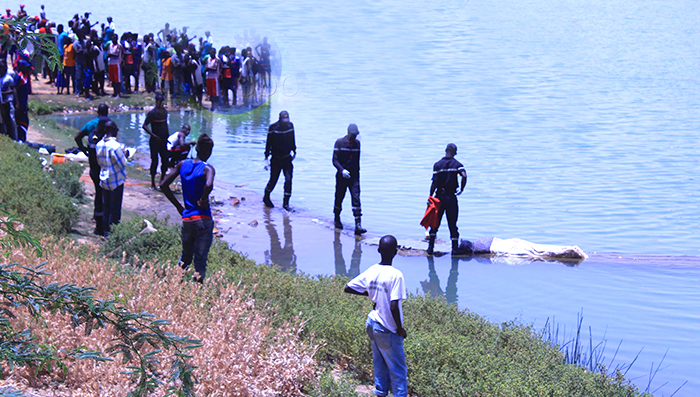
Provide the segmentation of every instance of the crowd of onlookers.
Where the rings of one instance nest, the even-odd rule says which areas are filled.
[[[28,96],[31,92],[32,76],[40,74],[56,87],[56,94],[73,94],[88,99],[106,94],[105,85],[112,87],[111,95],[115,97],[143,90],[150,93],[160,90],[169,96],[174,106],[189,102],[201,105],[205,92],[213,108],[254,105],[260,98],[263,90],[271,88],[271,47],[266,38],[259,44],[240,49],[230,46],[215,48],[213,38],[208,31],[195,42],[196,36],[189,38],[186,26],[179,30],[166,24],[157,34],[150,33],[142,37],[137,33],[127,31],[118,33],[113,17],[107,17],[105,23],[91,22],[91,13],[77,14],[64,25],[48,19],[43,4],[39,16],[29,16],[23,3],[15,15],[9,7],[0,17],[0,22],[4,23],[2,35],[11,35],[23,30],[37,34],[47,34],[57,45],[61,68],[50,61],[51,51],[45,48],[33,48],[19,49],[15,40],[3,40],[0,52],[2,95],[0,106],[1,132],[17,140],[25,140],[28,126]],[[14,29],[7,25],[14,22]]]

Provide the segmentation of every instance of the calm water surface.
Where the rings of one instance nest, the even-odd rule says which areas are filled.
[[[400,258],[410,289],[441,292],[462,306],[498,322],[516,318],[540,326],[550,317],[571,328],[583,308],[585,325],[592,327],[594,340],[608,339],[608,360],[622,339],[616,362],[629,363],[643,347],[641,356],[628,375],[643,389],[647,387],[649,368],[669,352],[650,390],[669,396],[685,381],[689,382],[677,395],[699,395],[700,322],[699,261],[680,256],[700,256],[696,230],[700,221],[698,159],[700,33],[697,27],[700,12],[695,2],[687,1],[462,1],[426,2],[381,0],[338,4],[311,0],[280,3],[267,1],[209,2],[171,1],[166,8],[144,7],[137,0],[125,0],[93,10],[98,19],[111,14],[119,27],[146,33],[158,29],[167,21],[201,36],[206,27],[214,36],[216,45],[249,43],[252,38],[269,36],[284,64],[271,102],[253,112],[236,116],[191,113],[171,114],[171,127],[189,121],[195,131],[209,131],[217,144],[212,161],[220,178],[232,183],[246,183],[260,193],[268,177],[262,167],[266,129],[282,108],[288,110],[296,127],[298,146],[292,202],[303,216],[331,217],[333,189],[332,144],[352,121],[361,129],[363,224],[376,234],[392,233],[401,239],[417,239],[424,233],[418,224],[429,188],[432,163],[442,156],[445,144],[455,142],[469,174],[468,189],[460,199],[462,237],[518,237],[541,243],[576,244],[586,251],[623,254],[595,256],[575,268],[546,262],[516,266],[439,258],[431,265],[426,258]],[[317,274],[341,273],[340,264],[353,268],[351,239],[341,247],[311,236],[293,235],[293,222],[286,227],[296,256],[296,270]],[[144,115],[119,116],[124,141],[147,150],[147,138],[139,128]],[[271,248],[286,235],[283,216],[275,211],[262,230],[272,237]],[[261,250],[241,240],[238,245],[257,260],[288,258],[281,248]],[[66,2],[62,12],[48,5],[47,13],[65,19],[94,5],[85,1]],[[358,263],[362,271],[379,258],[367,247]],[[671,257],[646,256],[636,261],[625,259],[631,254],[664,255]],[[281,186],[272,195],[281,202]]]

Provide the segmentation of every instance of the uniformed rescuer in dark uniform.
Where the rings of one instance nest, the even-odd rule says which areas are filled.
[[[350,189],[352,209],[355,220],[355,234],[360,235],[367,232],[362,226],[361,221],[360,186],[360,141],[356,139],[359,132],[357,124],[349,124],[346,136],[336,140],[333,153],[333,164],[337,170],[336,177],[334,210],[335,218],[335,227],[339,229],[344,228],[340,219],[340,214],[342,210],[342,203],[345,196],[346,190]]]
[[[437,231],[442,220],[443,215],[446,214],[449,228],[452,245],[452,255],[457,254],[459,250],[459,234],[457,225],[458,215],[458,205],[457,196],[463,192],[467,182],[467,174],[462,164],[454,158],[457,153],[457,148],[455,144],[451,143],[447,145],[445,157],[434,164],[430,196],[436,196],[440,201],[440,205],[438,213],[438,227],[432,228],[429,233],[429,245],[427,251],[428,255],[433,255]],[[461,175],[461,184],[458,186],[457,176]]]
[[[279,121],[274,123],[269,127],[266,144],[265,155],[266,162],[271,155],[270,168],[270,178],[265,190],[263,201],[266,207],[274,209],[274,205],[270,199],[270,194],[274,188],[279,178],[281,172],[283,172],[285,180],[284,187],[284,194],[283,209],[290,211],[289,201],[291,196],[293,167],[292,162],[296,156],[296,150],[294,126],[289,119],[289,115],[287,111],[281,111],[279,115]]]

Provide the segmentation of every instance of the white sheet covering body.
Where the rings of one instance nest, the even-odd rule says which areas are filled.
[[[538,244],[517,238],[505,239],[494,238],[490,248],[491,253],[496,256],[513,256],[540,259],[578,259],[580,260],[588,258],[588,255],[577,246],[563,246],[543,244]]]

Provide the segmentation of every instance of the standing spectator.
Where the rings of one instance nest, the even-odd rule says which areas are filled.
[[[216,50],[212,48],[209,51],[209,56],[206,60],[205,66],[206,72],[206,87],[207,93],[211,102],[211,110],[213,111],[218,107],[220,86],[219,88],[219,78],[221,65],[216,55]]]
[[[161,66],[162,70],[161,81],[161,89],[165,95],[169,94],[171,100],[174,104],[174,87],[173,66],[172,59],[171,55],[169,51],[163,51],[161,54],[162,59]]]
[[[127,157],[124,147],[117,140],[118,126],[111,120],[104,123],[105,137],[96,144],[96,155],[100,170],[100,185],[103,190],[103,218],[104,236],[107,237],[110,231],[112,225],[119,224],[121,217],[121,211],[124,188],[124,184],[126,180],[126,167]]]
[[[7,64],[0,62],[0,88],[1,92],[0,101],[0,114],[2,121],[2,132],[13,140],[17,140],[17,131],[15,121],[15,110],[14,106],[15,94],[15,77],[13,72],[8,71]]]
[[[122,90],[121,68],[123,53],[123,48],[118,42],[118,37],[116,34],[112,34],[111,38],[111,42],[108,46],[108,66],[109,78],[112,83],[113,89],[114,89],[113,96],[120,99],[121,88]]]
[[[17,127],[17,141],[26,141],[29,123],[28,110],[28,97],[30,93],[32,71],[33,67],[29,59],[29,53],[25,50],[18,52],[14,67],[15,75],[16,99],[17,105],[15,109],[15,119]]]
[[[143,65],[145,89],[147,93],[151,93],[155,92],[158,78],[158,69],[156,61],[157,60],[156,55],[157,47],[153,40],[153,35],[148,35],[143,38],[144,40]]]
[[[182,251],[180,264],[183,269],[187,269],[194,259],[195,272],[194,277],[195,281],[202,283],[206,273],[208,254],[213,241],[213,221],[209,201],[209,195],[213,188],[215,169],[206,162],[211,155],[214,143],[207,134],[201,134],[196,142],[197,158],[180,161],[160,184],[161,190],[182,216]],[[169,186],[179,176],[181,180],[184,206],[175,198]]]
[[[433,255],[434,248],[437,232],[444,214],[446,214],[451,238],[453,255],[459,253],[459,234],[457,224],[459,208],[457,198],[463,192],[467,182],[467,175],[463,165],[454,158],[457,153],[457,146],[451,142],[445,149],[445,156],[433,165],[433,172],[432,181],[430,189],[430,196],[439,199],[440,203],[438,214],[437,226],[430,229],[429,236],[429,243],[427,251],[427,255]],[[461,176],[461,185],[458,185],[458,175]]]
[[[178,104],[182,101],[183,79],[183,66],[182,55],[180,50],[177,46],[173,48],[175,52],[171,56],[172,71],[173,83],[172,87],[173,97],[172,101],[174,106],[178,106]]]
[[[94,38],[91,44],[91,58],[93,62],[94,77],[93,82],[93,92],[97,95],[106,95],[104,88],[105,84],[105,68],[104,51],[99,38]]]
[[[100,166],[97,159],[96,146],[103,139],[105,132],[105,123],[110,120],[108,117],[108,106],[103,103],[98,106],[97,113],[98,117],[87,122],[75,137],[75,142],[80,150],[87,154],[89,161],[89,165],[90,169],[89,173],[95,189],[93,218],[97,224],[94,233],[98,235],[104,235],[104,228],[103,221],[104,217],[103,208],[103,190],[100,184]],[[87,148],[82,140],[87,136]]]
[[[134,91],[136,93],[138,93],[140,80],[141,70],[143,63],[143,44],[138,39],[138,34],[133,32],[132,37],[132,53],[134,57],[134,67],[133,74],[135,78]]]
[[[241,60],[236,55],[236,47],[232,48],[230,60],[231,61],[232,83],[231,87],[233,94],[232,104],[235,108],[237,105],[237,93],[239,85],[239,81],[241,72]]]
[[[229,91],[232,87],[232,79],[230,55],[230,49],[227,45],[220,50],[219,60],[221,67],[220,82],[221,96],[224,107],[229,107]]]
[[[351,197],[352,211],[355,218],[355,234],[360,235],[366,233],[366,229],[362,228],[361,221],[360,184],[360,142],[357,138],[359,130],[356,124],[349,124],[346,136],[336,140],[333,153],[332,161],[334,166],[337,170],[336,177],[334,210],[335,220],[335,226],[338,230],[343,228],[340,216],[342,209],[342,203],[346,193],[346,189],[350,191]]]
[[[161,166],[161,171],[160,182],[162,182],[167,170],[168,159],[167,140],[169,136],[168,117],[168,113],[164,106],[164,102],[165,98],[163,94],[157,93],[155,97],[156,104],[155,108],[149,111],[142,127],[150,136],[149,144],[151,157],[150,173],[151,179],[151,188],[156,190],[155,177],[158,166],[158,159],[160,156]]]
[[[283,172],[285,179],[283,208],[288,211],[291,210],[289,203],[291,195],[292,187],[293,166],[292,162],[296,156],[295,133],[293,123],[290,122],[288,111],[280,111],[278,122],[273,123],[269,128],[266,142],[265,157],[266,162],[271,155],[272,157],[270,164],[270,178],[266,187],[263,200],[266,207],[270,208],[274,208],[270,195],[277,183],[281,172]]]
[[[193,52],[190,61],[189,70],[191,75],[192,81],[192,93],[194,101],[202,107],[203,87],[203,82],[202,65],[199,59],[199,53]]]
[[[59,88],[58,94],[62,94],[65,87],[66,91],[66,95],[70,94],[70,86],[72,80],[73,92],[77,92],[76,88],[75,61],[75,53],[72,38],[70,37],[65,37],[64,39],[63,72],[62,84]]]
[[[123,50],[122,63],[122,71],[123,75],[122,77],[124,85],[124,90],[125,94],[132,94],[131,85],[131,78],[134,73],[134,67],[135,63],[131,41],[131,34],[128,32],[122,36],[122,40],[121,45]]]
[[[78,29],[73,46],[75,61],[75,81],[76,83],[74,88],[77,96],[81,96],[83,93],[83,88],[85,80],[86,55],[87,51],[87,45],[85,41],[85,37],[80,29]]]
[[[375,395],[380,396],[388,396],[390,389],[395,397],[406,397],[408,388],[406,359],[403,345],[407,334],[403,326],[402,302],[407,296],[402,272],[391,265],[397,252],[397,242],[394,236],[386,235],[380,239],[378,251],[381,256],[381,262],[371,267],[347,283],[344,291],[351,294],[368,296],[374,304],[374,308],[369,314],[366,321],[366,331],[370,339],[373,356]]]

